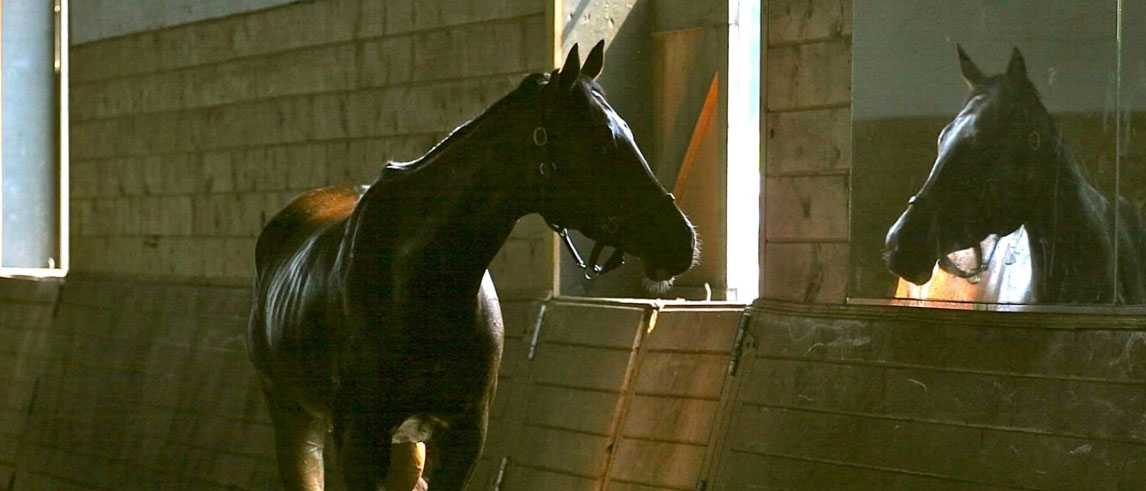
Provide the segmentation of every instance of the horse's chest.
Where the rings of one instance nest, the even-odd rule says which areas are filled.
[[[395,306],[387,315],[374,317],[355,329],[359,335],[347,337],[343,352],[347,355],[341,368],[344,377],[352,378],[354,386],[367,386],[419,404],[435,405],[449,401],[462,403],[482,396],[495,373],[498,365],[502,342],[500,330],[485,324],[486,320],[477,315],[446,308],[412,311]]]

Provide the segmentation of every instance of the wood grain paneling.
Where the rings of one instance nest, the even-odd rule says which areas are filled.
[[[766,202],[766,231],[769,241],[796,241],[801,240],[846,239],[848,235],[848,180],[846,176],[824,176],[820,177],[771,177],[766,180],[767,191]]]
[[[773,113],[767,114],[765,147],[766,151],[765,172],[768,176],[847,172],[851,167],[852,149],[851,115],[849,108]]]
[[[851,102],[851,84],[850,80],[851,62],[851,40],[847,38],[828,42],[800,45],[769,47],[768,51],[765,86],[768,111],[784,111],[833,105],[843,106]]]
[[[763,297],[768,298],[815,303],[842,303],[845,298],[848,261],[848,248],[846,243],[769,243],[765,245],[763,267],[767,272],[764,278]]]
[[[852,35],[852,0],[773,0],[767,3],[767,40],[770,45],[778,44],[806,42]]]

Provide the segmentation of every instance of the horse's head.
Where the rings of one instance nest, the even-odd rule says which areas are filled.
[[[1013,232],[1030,216],[1034,205],[1040,152],[1054,151],[1050,135],[1054,134],[1049,116],[1027,74],[1024,60],[1018,49],[1014,50],[1005,73],[986,77],[959,46],[958,51],[963,77],[972,91],[962,110],[939,134],[937,157],[927,179],[886,235],[884,256],[889,269],[895,274],[915,284],[929,282],[935,262],[951,252],[976,246],[990,234],[1006,235]]]
[[[534,75],[524,83],[537,83],[536,125],[532,137],[536,156],[534,173],[538,191],[536,210],[556,229],[575,229],[598,242],[588,266],[593,269],[602,244],[640,256],[647,276],[654,281],[665,281],[688,270],[694,263],[697,243],[693,227],[675,203],[672,196],[657,182],[625,121],[615,112],[594,80],[603,69],[604,41],[595,46],[582,67],[576,44],[571,50],[563,68],[546,75]],[[620,256],[604,265],[606,269],[619,265]]]

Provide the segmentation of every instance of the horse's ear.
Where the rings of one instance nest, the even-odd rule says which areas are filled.
[[[602,39],[593,47],[581,69],[581,73],[591,78],[595,78],[602,72],[604,57],[604,49],[605,43],[603,39]]]
[[[1007,73],[1008,78],[1014,80],[1025,80],[1028,78],[1024,59],[1019,49],[1016,46],[1013,50],[1011,58],[1008,64]]]
[[[571,88],[580,74],[580,61],[578,44],[575,43],[570,49],[563,67],[560,72],[560,85],[567,88]]]
[[[968,85],[972,89],[984,82],[986,78],[980,70],[968,56],[961,45],[957,44],[958,53],[962,75],[965,81]]]

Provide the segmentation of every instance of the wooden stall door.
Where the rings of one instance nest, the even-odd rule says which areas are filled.
[[[509,338],[491,420],[489,440],[469,490],[623,491],[692,490],[708,481],[732,389],[728,369],[743,310],[737,305],[659,304],[648,302],[582,302],[558,300],[507,311],[507,317],[535,316],[530,331]]]
[[[703,489],[710,478],[708,472],[731,391],[730,362],[743,309],[731,306],[711,307],[681,305],[666,307],[658,312],[648,327],[639,351],[634,378],[624,411],[615,453],[609,468],[607,489],[613,491],[658,491]]]
[[[632,378],[633,359],[650,310],[647,304],[623,305],[593,305],[553,301],[545,304],[540,323],[520,345],[511,348],[517,353],[507,353],[507,361],[514,356],[512,390],[499,394],[498,422],[491,431],[491,445],[486,448],[483,473],[469,489],[592,491],[600,490],[617,430],[617,414],[621,410],[626,389]]]

